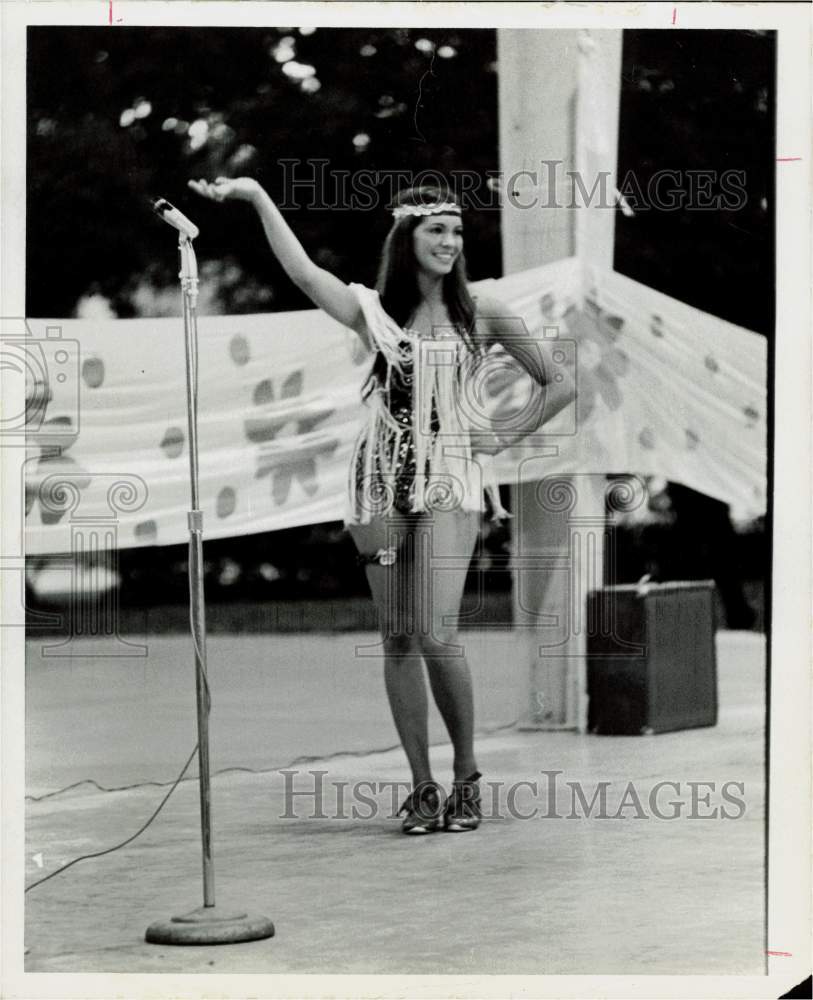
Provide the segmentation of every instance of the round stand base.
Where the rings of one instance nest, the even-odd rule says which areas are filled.
[[[204,945],[236,943],[271,938],[275,933],[273,923],[267,918],[260,916],[251,916],[245,913],[231,913],[218,911],[217,907],[200,907],[187,914],[151,924],[146,931],[145,940],[149,943],[173,945]]]

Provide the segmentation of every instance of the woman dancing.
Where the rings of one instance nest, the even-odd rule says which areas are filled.
[[[468,567],[478,535],[485,494],[490,497],[494,517],[505,516],[495,484],[488,479],[489,457],[506,445],[478,419],[472,391],[472,374],[492,345],[501,344],[545,390],[545,421],[573,400],[572,384],[566,379],[548,384],[542,344],[517,336],[516,319],[495,299],[471,296],[466,282],[461,205],[452,197],[435,187],[410,188],[397,196],[391,229],[383,247],[376,290],[347,283],[313,263],[265,190],[252,178],[189,181],[192,190],[215,201],[245,200],[256,208],[272,250],[291,279],[319,308],[358,334],[373,359],[363,391],[368,415],[356,444],[350,468],[345,523],[359,552],[378,612],[383,646],[386,690],[394,721],[412,772],[413,789],[398,812],[405,814],[401,830],[409,834],[476,830],[481,818],[478,768],[473,746],[474,720],[471,674],[462,648],[457,642],[457,621]],[[454,782],[448,799],[431,774],[428,747],[428,707],[424,663],[433,695],[454,747]]]

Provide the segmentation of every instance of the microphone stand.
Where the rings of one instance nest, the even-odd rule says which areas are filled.
[[[220,944],[262,939],[274,936],[274,925],[268,918],[248,915],[244,912],[225,914],[216,910],[212,848],[208,718],[211,702],[207,671],[202,542],[203,536],[203,513],[199,505],[197,421],[198,357],[197,316],[198,270],[192,239],[182,231],[179,235],[180,271],[185,339],[188,431],[191,495],[191,508],[188,512],[189,546],[190,624],[194,650],[196,681],[200,810],[202,848],[203,906],[187,914],[151,924],[146,931],[146,942],[164,944]]]

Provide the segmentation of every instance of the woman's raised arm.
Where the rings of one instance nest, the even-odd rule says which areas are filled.
[[[237,200],[247,201],[255,208],[261,220],[271,249],[290,278],[316,305],[337,321],[359,333],[364,339],[364,320],[357,297],[347,284],[312,261],[272,200],[257,181],[244,177],[232,179],[221,177],[214,182],[189,180],[189,186],[200,195],[214,201]]]

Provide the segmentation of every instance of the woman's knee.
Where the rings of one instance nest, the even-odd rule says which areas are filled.
[[[385,655],[390,656],[405,656],[420,653],[420,646],[415,635],[402,632],[384,632],[383,639],[383,643]]]
[[[459,641],[457,629],[446,627],[439,627],[431,631],[420,635],[419,640],[421,654],[428,658],[437,658],[463,655],[463,648]]]

